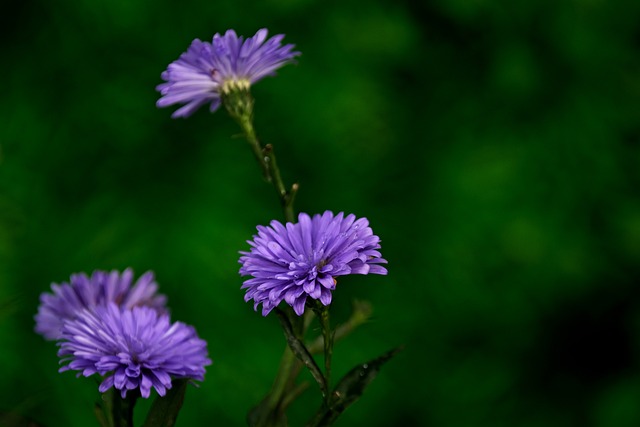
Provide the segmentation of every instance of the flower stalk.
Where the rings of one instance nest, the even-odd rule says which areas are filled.
[[[324,356],[324,378],[328,388],[330,389],[331,365],[332,358],[334,337],[335,331],[332,331],[330,324],[329,307],[322,305],[316,301],[313,309],[319,319],[322,331]],[[329,392],[324,396],[327,406],[329,403]]]
[[[113,415],[114,427],[134,427],[133,420],[133,413],[136,402],[139,396],[139,393],[129,393],[126,397],[122,398],[118,393],[112,393],[111,395],[113,399]]]
[[[95,415],[101,427],[133,427],[133,414],[135,405],[141,394],[135,391],[127,394],[124,398],[112,388],[101,394],[100,401],[95,404]]]
[[[240,127],[246,140],[250,146],[251,150],[261,169],[263,177],[266,181],[272,184],[278,195],[286,222],[291,222],[295,221],[293,204],[299,185],[295,182],[288,191],[283,180],[277,162],[273,146],[269,143],[263,147],[257,137],[253,124],[253,112],[254,100],[247,85],[236,85],[230,86],[228,90],[223,91],[222,102],[229,114],[237,123]]]
[[[310,253],[303,257],[314,261],[299,272],[282,271],[293,278],[306,277],[306,279],[295,279],[297,283],[289,290],[305,288],[302,294],[285,296],[283,288],[279,301],[272,301],[268,287],[262,292],[259,287],[251,288],[251,280],[244,283],[249,290],[247,295],[263,305],[263,315],[267,314],[284,298],[290,306],[284,311],[276,309],[288,344],[283,353],[277,375],[270,392],[260,404],[250,412],[248,420],[250,425],[262,427],[278,427],[287,425],[285,409],[307,386],[296,386],[295,381],[303,364],[307,367],[318,384],[326,407],[331,404],[331,368],[335,331],[331,329],[329,311],[332,290],[336,284],[335,275],[355,273],[364,274],[373,273],[386,275],[386,269],[378,264],[386,263],[377,250],[379,246],[379,239],[373,235],[366,219],[356,220],[354,215],[345,216],[341,213],[336,216],[329,212],[311,217],[305,214],[300,215],[300,223],[295,223],[293,204],[299,187],[296,183],[288,191],[282,178],[273,146],[269,143],[263,147],[256,134],[253,124],[253,110],[254,102],[248,85],[225,85],[222,97],[222,102],[229,114],[239,125],[260,167],[265,180],[272,184],[278,195],[287,226],[272,223],[272,230],[258,228],[264,241],[278,241],[274,236],[266,237],[270,232],[291,231],[302,236],[307,233],[323,235],[323,242],[318,241]],[[304,343],[304,337],[310,318],[306,313],[316,313],[322,329],[322,345],[324,352],[324,374],[317,366],[310,350]],[[254,260],[251,253],[245,253],[241,260],[242,265],[241,274],[260,274],[265,271],[261,256]],[[351,239],[346,239],[332,230],[348,230]],[[359,254],[353,259],[353,252],[347,249],[349,242],[358,244],[352,248]],[[328,265],[329,256],[343,265]],[[308,296],[311,310],[303,311]],[[333,254],[330,250],[341,247],[341,252]],[[357,326],[361,322],[353,321],[349,328]],[[325,254],[322,258],[315,259],[319,253]],[[300,280],[308,281],[304,286]],[[342,244],[334,243],[341,240]]]
[[[293,203],[299,187],[297,183],[293,184],[290,190],[286,188],[279,169],[272,143],[263,147],[257,137],[253,124],[253,112],[254,100],[248,87],[234,87],[227,92],[223,91],[222,102],[229,114],[241,128],[243,135],[260,167],[264,179],[272,184],[278,196],[285,220],[291,222],[295,221]],[[294,388],[295,373],[299,372],[299,361],[288,344],[284,350],[276,377],[269,393],[263,402],[250,414],[249,421],[252,426],[266,427],[286,425],[284,410],[303,390]],[[290,332],[299,339],[302,339],[303,332],[299,326]],[[287,316],[287,322],[295,316]],[[294,387],[293,394],[287,393]]]
[[[263,150],[263,159],[266,164],[269,171],[272,182],[279,196],[281,205],[286,222],[294,222],[295,220],[293,205],[299,187],[298,183],[294,183],[288,191],[281,177],[280,171],[278,167],[274,150],[272,144],[267,144]]]
[[[355,300],[353,303],[352,313],[349,319],[345,322],[336,327],[333,333],[333,339],[334,343],[346,337],[359,326],[368,321],[372,313],[372,307],[368,302]],[[316,354],[322,352],[324,348],[324,336],[318,336],[315,340],[307,344],[307,348],[311,354]]]

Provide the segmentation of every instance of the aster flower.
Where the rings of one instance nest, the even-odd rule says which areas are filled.
[[[141,396],[148,398],[152,387],[163,397],[172,386],[171,378],[191,378],[200,381],[204,380],[205,366],[212,364],[207,355],[206,342],[198,337],[194,328],[180,322],[171,323],[167,314],[161,314],[149,307],[135,307],[131,310],[122,309],[111,302],[107,306],[97,307],[93,310],[83,310],[75,320],[65,320],[58,354],[67,365],[60,368],[60,372],[71,370],[79,371],[78,376],[82,375],[87,377],[97,373],[103,376],[107,375],[99,386],[99,391],[103,393],[113,386],[120,391],[123,399],[129,390],[139,389]]]
[[[308,296],[326,306],[332,302],[332,292],[336,286],[336,277],[351,274],[387,274],[387,270],[382,265],[388,262],[381,258],[379,237],[374,235],[366,218],[357,219],[353,214],[345,216],[342,212],[335,216],[330,210],[321,215],[317,214],[312,217],[304,213],[299,214],[298,223],[288,223],[284,225],[277,221],[272,221],[269,227],[257,226],[258,234],[252,241],[248,241],[251,247],[250,252],[242,252],[240,274],[254,276],[244,282],[242,289],[247,289],[244,301],[254,300],[254,310],[261,303],[264,317],[283,300],[292,307],[297,315],[302,316]]]
[[[162,79],[166,81],[155,88],[163,95],[157,102],[157,107],[165,107],[175,104],[186,104],[173,113],[172,117],[188,117],[202,105],[210,103],[210,111],[214,112],[220,106],[222,94],[234,88],[248,89],[250,85],[267,76],[274,75],[276,70],[301,53],[292,51],[294,44],[280,45],[284,35],[277,35],[267,40],[268,29],[260,29],[254,36],[244,40],[242,36],[238,37],[233,30],[229,30],[222,36],[216,32],[211,43],[194,40],[188,49],[161,74]]]
[[[60,337],[64,319],[74,319],[83,309],[106,305],[111,302],[115,303],[124,309],[130,309],[135,306],[149,306],[159,311],[165,311],[166,296],[156,293],[158,286],[151,271],[144,273],[132,286],[133,272],[130,268],[120,273],[115,270],[109,272],[97,270],[89,277],[83,273],[71,275],[69,283],[64,282],[60,285],[53,283],[51,287],[53,293],[42,293],[40,297],[41,304],[35,317],[36,325],[34,330],[48,340],[56,340]]]

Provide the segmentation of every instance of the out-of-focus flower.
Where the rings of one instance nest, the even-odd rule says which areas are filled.
[[[318,300],[327,307],[332,301],[332,291],[336,286],[336,277],[351,274],[387,274],[387,270],[382,265],[388,262],[381,258],[379,237],[374,235],[366,218],[358,219],[352,214],[346,216],[342,213],[335,215],[327,210],[323,215],[317,214],[312,217],[304,213],[299,214],[298,223],[288,223],[284,225],[277,221],[272,221],[268,227],[257,226],[258,235],[248,242],[251,246],[250,252],[242,252],[240,274],[254,277],[244,282],[242,288],[247,290],[244,301],[254,300],[254,310],[261,303],[264,317],[283,300],[292,307],[298,316],[303,314],[307,297]]]
[[[82,375],[87,377],[97,373],[103,376],[107,375],[99,386],[99,391],[104,393],[111,387],[118,389],[124,399],[128,390],[139,389],[141,396],[147,398],[153,386],[161,397],[172,387],[171,378],[189,378],[200,381],[204,380],[205,367],[212,362],[207,356],[207,343],[198,337],[194,328],[180,322],[171,323],[167,314],[161,314],[149,307],[135,307],[131,310],[123,309],[111,303],[106,306],[98,307],[93,310],[84,310],[73,320],[65,320],[58,355],[68,364],[60,368],[60,372],[71,370],[79,371],[78,376]]]
[[[40,304],[35,319],[36,323],[35,331],[48,340],[56,340],[60,337],[64,319],[75,319],[83,309],[104,306],[112,302],[125,309],[130,309],[136,306],[149,306],[161,312],[165,312],[166,296],[156,293],[158,286],[151,271],[144,273],[132,286],[133,272],[130,268],[120,273],[115,270],[109,272],[96,270],[90,277],[83,273],[71,275],[69,283],[64,282],[60,285],[53,283],[51,287],[53,293],[42,293],[40,297]]]
[[[176,104],[186,104],[173,113],[172,117],[188,117],[201,106],[210,103],[210,111],[214,112],[220,105],[223,94],[237,88],[248,89],[250,85],[269,75],[274,75],[276,70],[301,53],[292,51],[295,45],[289,44],[283,46],[281,42],[285,35],[277,35],[267,39],[268,29],[260,29],[254,36],[244,40],[242,36],[237,36],[234,30],[229,30],[222,36],[216,32],[211,43],[205,42],[195,39],[187,50],[160,75],[165,82],[155,88],[163,95],[157,102],[157,107],[165,107]]]

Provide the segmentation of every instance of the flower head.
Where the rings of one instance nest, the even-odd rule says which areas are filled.
[[[336,277],[351,274],[387,274],[387,270],[382,265],[388,262],[381,258],[379,237],[374,235],[366,218],[358,219],[352,214],[346,216],[342,213],[335,215],[327,210],[323,215],[317,214],[312,217],[302,212],[298,218],[299,222],[283,225],[277,221],[272,221],[269,227],[257,226],[258,235],[248,242],[251,246],[250,252],[242,252],[240,274],[254,276],[244,282],[242,288],[247,290],[244,301],[254,300],[254,310],[261,303],[264,317],[283,300],[293,308],[297,315],[303,314],[307,297],[318,300],[327,307],[332,301],[332,291],[336,286]]]
[[[164,107],[176,104],[186,104],[173,113],[172,117],[187,117],[204,104],[210,103],[210,111],[214,112],[220,106],[222,94],[234,88],[248,89],[250,85],[269,75],[274,75],[276,70],[292,60],[300,52],[293,52],[294,44],[280,45],[284,35],[276,35],[267,40],[268,29],[260,29],[254,36],[244,40],[242,36],[237,36],[234,30],[229,30],[222,36],[216,32],[211,43],[194,40],[188,49],[161,74],[162,79],[166,81],[155,88],[163,95],[157,102],[157,107]]]
[[[212,363],[207,356],[206,342],[198,337],[194,328],[180,322],[171,323],[167,314],[161,314],[149,307],[135,307],[131,310],[123,309],[111,303],[91,310],[83,310],[75,320],[65,320],[58,355],[68,364],[60,368],[60,372],[71,370],[79,371],[78,376],[82,375],[87,377],[97,373],[103,376],[110,373],[99,386],[99,391],[103,393],[112,387],[119,389],[123,398],[129,390],[139,389],[141,396],[148,398],[152,387],[162,396],[172,387],[171,378],[191,378],[200,381],[204,380],[205,366]]]
[[[83,309],[106,305],[111,302],[128,309],[137,306],[149,306],[161,312],[165,310],[166,296],[156,293],[158,286],[151,271],[144,273],[132,286],[133,272],[130,268],[120,273],[114,270],[110,272],[96,270],[90,277],[83,273],[70,275],[70,283],[64,282],[60,285],[53,283],[51,287],[53,293],[42,293],[40,297],[41,304],[35,317],[36,324],[35,331],[49,340],[56,340],[60,337],[64,319],[74,319]]]

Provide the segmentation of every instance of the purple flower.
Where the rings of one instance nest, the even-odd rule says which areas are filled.
[[[129,390],[139,389],[141,395],[145,398],[149,397],[152,386],[162,397],[171,386],[171,378],[191,378],[200,381],[204,380],[205,366],[211,364],[211,360],[207,357],[207,343],[198,337],[194,328],[180,322],[171,323],[167,314],[161,314],[149,307],[135,307],[131,310],[121,308],[111,302],[106,306],[82,311],[75,320],[65,320],[58,355],[63,358],[62,363],[69,362],[58,371],[77,370],[79,375],[87,377],[97,373],[103,376],[109,373],[99,386],[99,391],[103,393],[113,386],[120,391],[123,398]]]
[[[308,296],[319,301],[326,306],[332,302],[332,291],[336,286],[336,277],[351,274],[387,274],[387,269],[377,264],[384,264],[388,262],[380,257],[380,238],[373,233],[366,218],[358,219],[352,214],[346,216],[342,213],[335,215],[327,210],[323,215],[317,214],[312,217],[304,213],[299,214],[298,223],[287,223],[285,227],[278,221],[272,221],[269,227],[257,226],[258,235],[248,242],[251,246],[250,252],[242,252],[240,274],[254,276],[244,282],[242,288],[247,290],[244,301],[254,300],[254,310],[261,303],[264,317],[283,300],[293,308],[297,315],[302,316]]]
[[[213,112],[220,106],[222,93],[233,87],[248,87],[266,76],[274,75],[276,70],[292,60],[300,52],[292,52],[294,44],[280,45],[284,35],[277,35],[267,40],[268,29],[261,29],[253,36],[244,41],[242,36],[238,37],[233,30],[229,30],[222,36],[216,32],[211,43],[194,40],[188,49],[161,74],[162,79],[166,81],[155,88],[163,95],[157,102],[157,107],[164,107],[176,104],[187,104],[172,113],[172,117],[187,117],[204,104],[210,103],[210,111]]]
[[[156,293],[158,286],[151,271],[144,273],[132,287],[133,273],[132,269],[126,269],[121,274],[117,271],[95,271],[90,278],[84,273],[71,275],[70,282],[59,285],[52,283],[51,288],[54,293],[42,293],[40,297],[41,304],[35,317],[36,324],[35,331],[49,340],[56,340],[60,337],[64,319],[75,319],[83,309],[106,305],[111,302],[115,303],[123,308],[129,309],[135,306],[149,306],[161,312],[165,311],[166,296]]]

